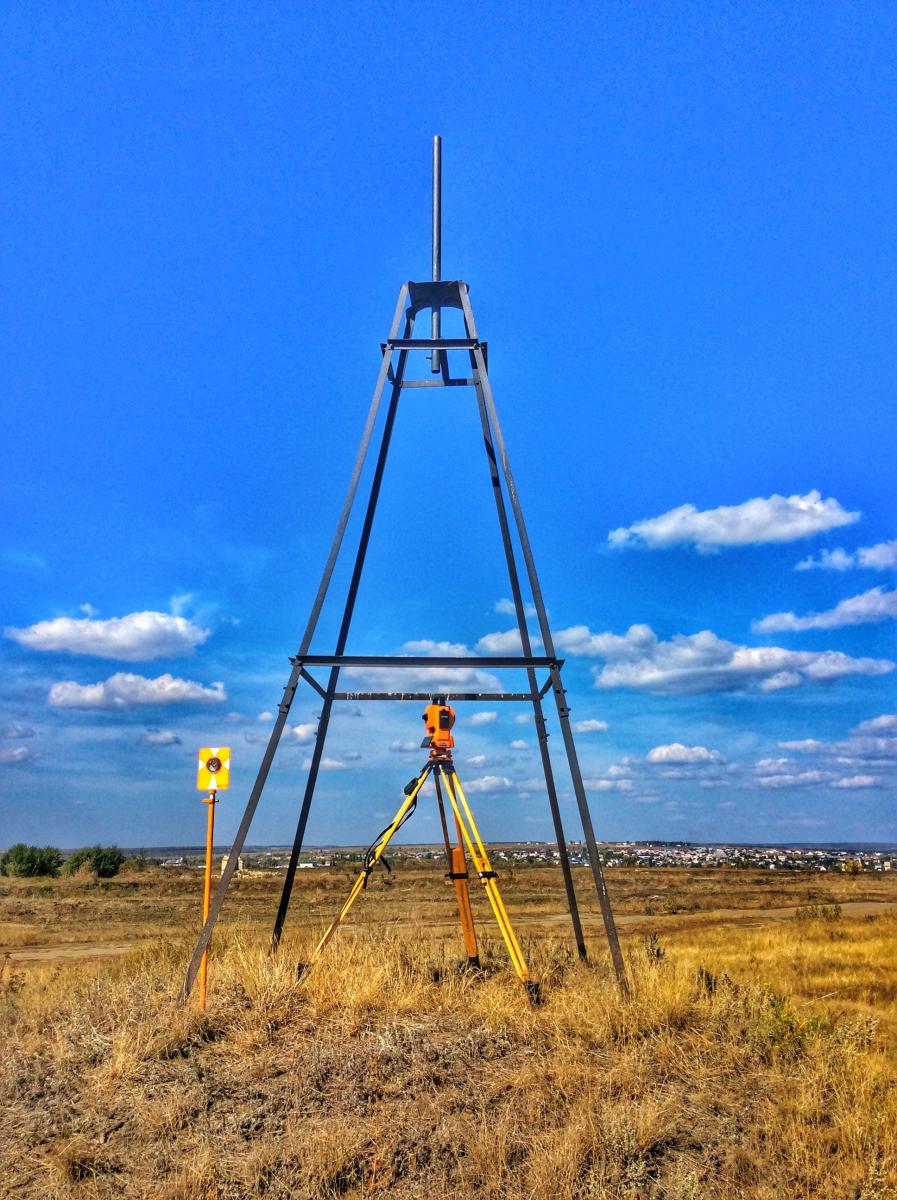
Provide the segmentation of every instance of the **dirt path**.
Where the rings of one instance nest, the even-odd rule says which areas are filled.
[[[646,929],[684,930],[694,926],[729,924],[745,927],[757,927],[793,919],[798,907],[794,906],[755,909],[743,908],[714,909],[670,914],[618,914],[615,920],[621,929],[636,932]],[[6,949],[0,946],[0,959],[21,964],[82,961],[123,955],[142,948],[154,939],[148,938],[125,941],[93,942],[75,942],[50,945],[32,945]],[[889,901],[848,901],[840,905],[843,916],[852,918],[897,913],[897,904]],[[569,921],[569,914],[562,912],[534,915],[521,914],[514,922],[522,929],[535,926],[562,925]],[[431,928],[454,929],[456,922],[447,916],[445,920],[427,922]],[[391,929],[418,927],[414,922],[392,921],[384,922]]]
[[[82,961],[91,959],[118,956],[143,947],[150,939],[141,939],[124,942],[96,942],[64,943],[53,945],[37,945],[6,949],[0,947],[0,961],[6,959],[14,963],[24,963],[66,961]]]

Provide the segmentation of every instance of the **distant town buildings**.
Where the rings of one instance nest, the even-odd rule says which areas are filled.
[[[602,843],[600,853],[604,867],[729,868],[819,872],[890,872],[897,855],[892,849],[858,849],[854,847],[748,846],[732,844],[701,844],[682,842],[632,842]],[[532,866],[556,863],[560,855],[553,843],[528,842],[524,843],[498,843],[490,845],[490,857],[498,863],[516,866]],[[365,851],[360,847],[307,850],[297,867],[301,870],[360,865]],[[238,873],[286,870],[289,858],[288,848],[273,847],[265,850],[249,850],[238,858]],[[443,861],[446,853],[441,846],[426,845],[391,847],[390,859],[401,862]],[[572,842],[567,845],[569,858],[573,866],[589,866],[588,851],[583,843]],[[172,868],[196,867],[202,861],[187,854],[165,858],[160,865]],[[221,872],[225,869],[229,856],[221,855]]]

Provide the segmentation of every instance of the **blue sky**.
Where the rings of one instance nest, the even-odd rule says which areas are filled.
[[[429,273],[429,139],[444,136],[444,275],[468,281],[559,647],[599,836],[754,840],[896,840],[897,696],[893,457],[897,363],[896,15],[890,5],[537,5],[232,5],[9,5],[2,14],[3,351],[0,561],[0,841],[148,845],[199,841],[205,816],[193,787],[197,747],[232,745],[234,784],[218,809],[221,841],[235,829],[324,564],[400,283]],[[440,409],[406,393],[348,650],[370,654],[441,642],[485,654],[512,622],[472,394],[455,389]],[[370,706],[336,716],[308,841],[367,841],[391,814],[419,758],[420,706]],[[457,759],[488,837],[540,838],[551,833],[531,722],[510,706],[459,710]],[[318,704],[302,692],[249,840],[291,840]],[[342,561],[314,648],[331,651],[348,570]],[[407,837],[438,837],[433,805],[422,805]],[[568,835],[580,836],[567,786],[563,789]]]

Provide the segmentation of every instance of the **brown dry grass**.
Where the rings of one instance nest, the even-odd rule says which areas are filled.
[[[897,917],[782,922],[770,927],[677,926],[675,916],[656,919],[660,939],[626,936],[634,998],[621,1002],[603,960],[588,968],[575,961],[560,933],[533,921],[524,939],[546,1002],[528,1007],[496,941],[486,943],[484,979],[456,970],[457,944],[422,921],[430,910],[412,888],[377,889],[352,927],[341,932],[309,979],[298,983],[294,963],[309,956],[310,930],[298,926],[275,960],[265,955],[252,888],[215,945],[208,1013],[175,1001],[190,942],[176,930],[181,898],[133,892],[139,905],[157,905],[167,942],[110,964],[5,969],[1,989],[0,1194],[16,1198],[211,1200],[251,1197],[500,1197],[647,1200],[808,1197],[884,1200],[897,1194],[897,1020]],[[345,880],[305,882],[316,929]],[[512,913],[544,898],[536,878],[503,880]],[[422,920],[415,933],[372,919],[398,910]],[[691,891],[710,909],[720,904],[697,878]],[[109,903],[126,905],[129,897],[106,892]],[[65,929],[83,935],[86,926],[72,919]],[[42,898],[56,904],[72,897],[59,892]],[[270,918],[270,891],[260,893]]]

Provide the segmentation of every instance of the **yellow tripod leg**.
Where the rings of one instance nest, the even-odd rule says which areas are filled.
[[[516,973],[526,985],[529,981],[529,973],[523,952],[506,912],[490,862],[462,787],[455,773],[442,772],[455,817],[461,827],[473,864],[481,879]]]
[[[427,763],[411,790],[407,794],[390,825],[379,838],[372,851],[370,851],[364,867],[361,871],[339,913],[326,931],[313,951],[309,965],[314,965],[326,945],[336,930],[345,920],[353,904],[364,887],[370,872],[383,855],[391,839],[414,804],[418,794],[431,770],[431,765]]]

